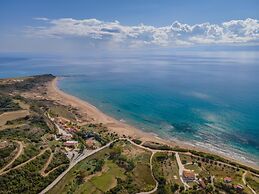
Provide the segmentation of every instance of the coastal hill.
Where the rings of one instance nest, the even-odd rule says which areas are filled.
[[[0,194],[9,193],[88,193],[104,193],[108,194],[119,193],[141,193],[145,194],[158,193],[240,193],[254,194],[259,193],[259,172],[257,166],[251,166],[211,153],[198,149],[192,149],[168,142],[137,130],[106,115],[91,105],[67,94],[57,89],[55,85],[57,78],[51,74],[34,76],[4,79],[0,79]]]

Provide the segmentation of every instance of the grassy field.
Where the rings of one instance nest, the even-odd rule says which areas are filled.
[[[188,163],[192,163],[193,162],[193,158],[190,156],[185,154],[179,153],[179,156],[183,165]]]
[[[86,177],[91,175],[91,172],[93,175],[93,171],[95,167],[95,159],[98,158],[104,158],[107,153],[108,155],[111,150],[107,148],[93,155],[82,161],[69,171],[61,180],[55,187],[48,192],[49,194],[64,193],[72,192],[72,191],[76,193],[83,189],[86,190],[93,191],[98,190],[93,186],[95,185],[89,184],[88,180],[86,183],[84,180]],[[78,177],[81,177],[82,181],[78,181]]]
[[[89,180],[97,189],[102,191],[105,192],[109,191],[109,190],[117,185],[117,179],[115,178],[120,178],[123,180],[125,180],[126,176],[124,174],[125,170],[121,168],[112,162],[113,161],[107,160],[104,166],[104,169],[106,169],[100,176],[96,176]]]
[[[58,106],[56,105],[51,107],[50,107],[49,111],[50,115],[55,116],[59,116],[63,117],[72,121],[75,121],[75,115],[70,112],[65,106],[60,106],[62,105]]]
[[[215,176],[216,181],[223,181],[224,177],[231,177],[234,184],[242,184],[242,177],[243,171],[236,171],[238,170],[231,168],[233,167],[225,166],[221,166],[213,164],[203,163],[202,167],[206,169],[211,175]]]
[[[188,164],[184,165],[185,168],[190,170],[194,171],[195,174],[199,174],[202,170],[198,165],[197,162],[196,164]]]
[[[120,191],[124,190],[124,193],[132,193],[132,191],[146,191],[150,190],[154,187],[155,183],[152,177],[150,168],[149,163],[150,153],[142,149],[138,148],[131,144],[127,142],[119,142],[108,148],[107,148],[91,156],[78,164],[71,170],[64,177],[53,189],[49,191],[50,194],[59,193],[70,193],[68,192],[77,193],[104,193],[108,192],[112,189],[115,190],[119,188]],[[98,163],[103,165],[97,169]]]
[[[163,179],[166,182],[162,184],[161,187],[161,192],[167,193],[171,193],[171,186],[175,184],[181,186],[182,184],[179,177],[179,171],[178,167],[174,154],[170,153],[156,153],[153,159],[153,168],[154,174],[157,180],[160,180],[161,183]]]
[[[25,110],[29,110],[30,109],[30,105],[20,100],[14,100],[14,102],[18,104],[21,108]]]
[[[259,177],[254,175],[250,173],[248,173],[246,177],[246,180],[249,185],[257,192],[255,193],[259,193]]]

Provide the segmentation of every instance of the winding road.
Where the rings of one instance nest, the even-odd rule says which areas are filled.
[[[44,194],[48,192],[51,189],[67,174],[76,164],[90,156],[104,149],[109,147],[111,144],[116,142],[119,140],[126,140],[133,144],[134,145],[141,148],[152,152],[152,154],[150,158],[150,165],[152,177],[153,177],[156,183],[155,187],[150,191],[146,192],[141,192],[137,194],[149,194],[153,193],[157,190],[158,186],[158,183],[154,176],[152,168],[152,162],[154,154],[158,151],[157,150],[153,150],[137,144],[130,140],[131,139],[124,138],[120,138],[109,143],[104,146],[92,151],[87,150],[82,153],[84,154],[79,155],[79,156],[72,160],[68,168],[61,174],[49,185],[43,190],[39,193],[42,194]]]
[[[49,174],[47,173],[45,173],[45,171],[49,165],[53,158],[54,153],[53,155],[52,151],[47,161],[44,165],[44,166],[41,170],[40,172],[41,176],[45,177]]]
[[[22,142],[18,141],[14,141],[17,143],[18,143],[19,146],[18,151],[11,161],[4,167],[0,170],[0,175],[5,174],[5,169],[6,169],[11,166],[16,159],[22,154],[23,150],[24,147]]]
[[[51,149],[50,148],[46,148],[43,150],[37,155],[31,158],[23,163],[22,163],[18,165],[13,168],[10,169],[6,171],[1,172],[0,175],[3,175],[11,171],[12,170],[18,169],[19,168],[27,164],[41,155],[46,151]]]
[[[76,164],[88,157],[110,146],[111,144],[116,142],[120,140],[126,140],[130,142],[132,144],[142,149],[144,149],[150,151],[152,154],[149,161],[150,165],[151,172],[152,176],[155,181],[156,184],[154,188],[150,191],[144,192],[140,192],[136,194],[151,194],[157,191],[159,183],[158,182],[154,177],[153,168],[152,162],[154,154],[158,152],[168,152],[175,153],[176,159],[178,165],[179,171],[179,176],[182,183],[184,184],[185,188],[189,188],[190,186],[185,182],[184,182],[182,178],[184,167],[179,156],[178,152],[174,151],[162,150],[155,150],[145,147],[141,145],[137,144],[131,140],[127,138],[120,138],[118,139],[113,141],[104,146],[92,151],[86,150],[80,155],[73,159],[72,160],[69,167],[61,174],[49,185],[43,190],[40,193],[40,194],[44,194],[48,192],[51,189],[68,173]],[[245,178],[246,172],[245,172],[242,177],[244,184],[246,184]],[[247,185],[249,189],[254,193],[252,194],[256,194],[256,193],[249,185]]]
[[[158,182],[155,178],[154,176],[152,163],[153,157],[156,152],[154,151],[153,151],[151,156],[150,159],[150,164],[151,174],[154,180],[155,180],[155,184],[156,184],[154,188],[150,191],[144,192],[140,192],[136,194],[151,194],[155,192],[156,191],[157,191],[158,186]]]

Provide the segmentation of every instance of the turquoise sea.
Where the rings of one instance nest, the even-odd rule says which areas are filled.
[[[79,58],[4,56],[0,56],[0,77],[10,77],[36,74],[49,73],[65,77],[58,82],[59,87],[66,92],[88,101],[106,113],[118,119],[133,125],[145,131],[155,133],[164,138],[181,140],[223,153],[231,157],[259,165],[259,55],[255,52],[239,52],[211,52],[180,53],[173,55],[138,55],[119,57],[99,57]]]

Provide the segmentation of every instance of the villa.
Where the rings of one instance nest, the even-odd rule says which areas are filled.
[[[244,189],[243,186],[244,185],[239,184],[238,185],[234,185],[234,188],[239,191],[242,191]]]
[[[187,182],[191,182],[195,180],[195,176],[194,172],[193,172],[189,170],[184,170],[183,173],[183,180]]]
[[[73,136],[72,134],[64,134],[66,135],[62,135],[61,138],[63,140],[70,140],[74,137]]]
[[[232,178],[228,177],[225,177],[224,180],[225,183],[231,183],[232,182]]]
[[[97,148],[94,138],[89,138],[91,139],[87,139],[85,142],[87,147],[91,149],[96,149]]]
[[[75,148],[78,144],[78,141],[66,141],[65,143],[64,141],[64,146]]]

